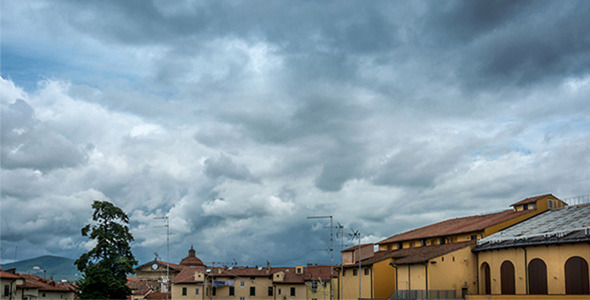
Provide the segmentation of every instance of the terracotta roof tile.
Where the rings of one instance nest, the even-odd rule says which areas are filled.
[[[2,278],[17,279],[22,278],[18,275],[14,274],[0,270],[0,278]]]
[[[514,218],[531,212],[534,210],[516,211],[509,209],[501,212],[483,215],[477,215],[451,219],[419,228],[395,235],[379,242],[376,244],[385,244],[403,241],[437,237],[479,231],[483,230],[488,227]]]
[[[341,251],[342,252],[346,252],[351,251],[358,250],[359,245],[356,245],[352,246]],[[361,248],[363,248],[368,246],[372,246],[375,244],[371,243],[360,244]]]
[[[186,268],[185,268],[178,274],[176,276],[172,281],[172,283],[178,284],[179,283],[201,283],[204,281],[202,280],[197,281],[195,278],[195,272],[199,271],[204,273],[207,269],[204,267],[188,267]]]
[[[72,291],[71,285],[66,285],[55,282],[50,280],[44,279],[38,276],[29,274],[18,274],[24,279],[24,283],[22,285],[18,285],[19,287],[30,288],[36,288],[42,291],[58,291],[67,292]]]
[[[330,279],[330,266],[325,266],[321,265],[323,266],[308,266],[304,269],[305,279],[306,280],[317,280],[319,279],[323,281],[326,281]],[[338,276],[336,271],[332,271],[331,277],[335,278]]]

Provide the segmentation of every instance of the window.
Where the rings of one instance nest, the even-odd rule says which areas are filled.
[[[426,244],[426,239],[422,239],[421,242],[421,246],[425,246]]]
[[[529,208],[528,209],[528,204],[526,204],[523,206],[523,210],[528,210]]]
[[[186,296],[187,294],[187,289],[188,288],[184,287],[182,289],[182,296]]]
[[[369,275],[370,271],[369,268],[365,268],[364,271],[364,275]]]
[[[244,287],[243,286],[245,285],[244,282],[245,281],[240,281],[240,286]]]
[[[470,238],[470,240],[477,240],[477,235],[471,235]]]
[[[250,287],[250,296],[255,296],[255,287]]]
[[[281,291],[282,293],[281,289],[278,289],[278,295],[281,295]]]
[[[446,243],[446,239],[443,237],[440,238],[440,243],[441,245]]]
[[[297,267],[296,270],[296,274],[302,274],[303,272],[302,267]]]
[[[353,269],[353,276],[357,276],[358,275],[357,272],[358,274],[357,269]]]
[[[402,249],[403,247],[403,243],[402,242],[398,242],[397,247],[397,249]]]
[[[549,199],[548,202],[548,208],[550,209],[554,208],[554,203],[553,199]]]
[[[296,291],[295,287],[291,287],[290,290],[290,296],[296,296]]]
[[[270,286],[268,288],[268,296],[273,296],[273,288],[274,287]]]
[[[199,288],[196,288],[195,291],[195,295],[199,295]]]
[[[515,280],[514,265],[509,261],[504,261],[501,266],[501,294],[515,294]]]
[[[230,286],[229,289],[229,296],[234,296],[235,294],[235,288],[232,286]]]
[[[565,280],[566,294],[589,294],[589,285],[588,264],[584,258],[576,256],[568,259],[565,264]]]
[[[257,278],[253,277],[250,277],[250,280],[255,280]]]
[[[346,270],[343,270],[342,273],[343,278],[346,274]]]
[[[4,294],[2,295],[6,296],[9,296],[9,285],[4,285]]]
[[[240,297],[240,300],[245,300],[245,297]]]
[[[547,281],[547,271],[546,264],[540,259],[537,258],[530,261],[528,268],[529,292],[529,294],[548,294]]]
[[[216,287],[213,287],[212,290],[212,296],[216,296]]]
[[[327,283],[325,280],[323,283],[323,287],[326,288]]]

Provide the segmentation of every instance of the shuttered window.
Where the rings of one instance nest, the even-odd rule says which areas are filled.
[[[529,292],[529,294],[547,294],[547,270],[546,265],[543,260],[539,259],[534,259],[529,262],[528,268]]]
[[[484,285],[484,294],[488,295],[491,294],[491,279],[490,268],[489,264],[484,262],[481,267]]]
[[[515,294],[515,280],[514,265],[509,261],[504,261],[501,266],[501,293],[504,294]]]

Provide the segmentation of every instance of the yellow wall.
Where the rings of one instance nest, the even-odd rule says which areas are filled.
[[[377,299],[385,299],[389,297],[395,290],[395,268],[389,264],[394,260],[390,259],[387,259],[373,264],[373,297]]]
[[[282,283],[275,285],[275,295],[277,300],[286,300],[305,299],[307,296],[307,287],[303,284],[297,284],[293,283],[293,284]],[[291,296],[290,291],[293,286],[295,289],[295,296]],[[248,299],[252,299],[255,297],[244,296]],[[259,299],[258,292],[256,299]],[[281,290],[279,296],[279,289]],[[328,293],[328,299],[329,297],[329,291]],[[266,289],[265,292],[266,294]],[[268,297],[271,298],[273,297]]]
[[[326,281],[326,285],[325,289],[321,282],[317,281],[317,287],[316,292],[313,292],[312,285],[312,281],[308,281],[305,283],[306,287],[306,295],[307,293],[306,299],[316,299],[321,300],[325,299],[330,300],[330,281]],[[338,287],[337,280],[333,280],[334,287],[333,292],[334,299],[339,299],[338,295],[339,291]]]
[[[172,284],[171,289],[171,299],[204,299],[204,295],[203,294],[204,290],[202,285],[198,284]],[[182,289],[183,287],[187,289],[187,295],[185,296],[182,295]],[[196,295],[195,289],[199,289],[199,295]]]
[[[467,288],[469,293],[476,293],[477,289],[476,281],[477,267],[476,257],[471,251],[471,247],[466,247],[433,259],[427,263],[397,266],[399,290],[455,290],[460,296],[463,288]],[[408,267],[409,269],[409,278],[408,275]]]
[[[547,286],[549,294],[565,294],[565,280],[564,269],[565,263],[570,257],[579,256],[586,259],[590,265],[590,244],[583,243],[571,244],[540,246],[534,246],[522,248],[515,248],[485,251],[479,252],[479,265],[481,266],[484,262],[490,265],[491,284],[492,294],[501,294],[500,268],[503,261],[509,260],[514,264],[515,271],[516,294],[526,294],[525,250],[526,248],[526,266],[533,259],[538,258],[543,260],[547,267]],[[480,290],[483,294],[483,274],[480,274]]]
[[[461,295],[463,288],[467,288],[468,292],[474,294],[477,292],[477,283],[476,279],[477,273],[477,256],[471,252],[471,247],[466,247],[436,258],[429,261],[437,262],[435,264],[429,263],[428,269],[429,273],[428,289],[433,290],[456,290],[458,295]]]
[[[359,275],[353,277],[353,269],[356,269],[358,272],[358,268],[346,268],[345,276],[342,276],[342,271],[339,273],[342,284],[342,299],[358,299],[359,295]],[[361,298],[372,298],[372,272],[371,267],[366,267],[360,266],[362,267],[360,277],[361,275]],[[369,275],[365,275],[365,269],[369,269]]]

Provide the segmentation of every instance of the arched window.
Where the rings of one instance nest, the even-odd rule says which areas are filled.
[[[501,293],[504,294],[515,294],[515,280],[514,265],[509,261],[504,261],[501,266]]]
[[[491,294],[491,282],[490,267],[488,263],[484,262],[481,266],[480,274],[482,274],[482,278],[483,288],[482,292],[487,295]]]
[[[576,256],[568,259],[565,264],[565,278],[566,294],[589,294],[589,281],[588,264],[584,258]]]
[[[543,260],[537,258],[530,261],[528,267],[529,292],[529,294],[547,294],[547,270],[546,265]]]

